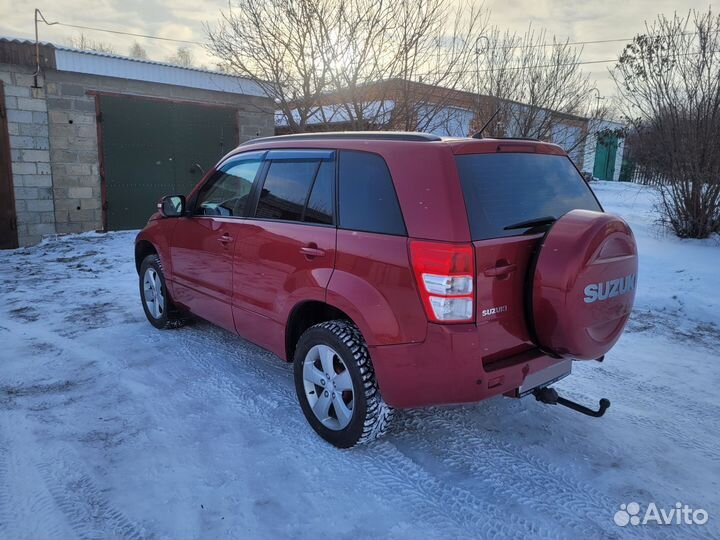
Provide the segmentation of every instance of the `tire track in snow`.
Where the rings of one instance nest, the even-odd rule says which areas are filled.
[[[491,503],[462,488],[448,485],[402,454],[390,442],[382,441],[368,447],[359,447],[348,452],[338,450],[318,438],[302,416],[293,388],[288,366],[280,364],[277,369],[287,376],[288,385],[271,384],[270,362],[282,362],[278,358],[252,345],[240,347],[246,343],[221,330],[204,327],[183,332],[183,348],[191,359],[201,364],[208,375],[207,379],[193,382],[187,389],[194,398],[207,398],[208,383],[237,405],[238,414],[249,416],[257,423],[262,423],[265,431],[277,439],[287,441],[283,449],[296,449],[298,437],[311,443],[316,456],[340,471],[352,466],[357,478],[370,476],[373,480],[362,491],[371,491],[380,500],[391,498],[415,511],[419,510],[445,533],[468,538],[477,536],[551,538],[556,537],[552,532],[508,511],[502,503]],[[277,409],[281,406],[297,411],[296,415],[284,415],[281,423],[268,419],[268,410]],[[251,381],[237,376],[238,367],[260,381]],[[216,352],[224,359],[208,360],[207,350]],[[261,384],[267,385],[275,391],[271,394],[262,389]],[[282,450],[289,458],[295,454]]]
[[[0,451],[0,468],[0,484],[2,488],[0,495],[0,537],[7,538],[67,538],[70,533],[66,523],[54,512],[56,506],[38,474],[37,470],[29,460],[26,448],[21,452],[10,452],[7,446]]]
[[[440,428],[450,433],[442,438],[445,448],[443,462],[457,472],[469,475],[474,480],[482,479],[488,484],[489,494],[506,501],[514,501],[518,504],[531,509],[544,520],[559,523],[567,533],[588,537],[612,537],[612,521],[608,521],[606,528],[597,521],[597,512],[605,510],[609,519],[617,504],[600,495],[590,486],[580,483],[560,469],[527,454],[520,448],[503,442],[488,431],[479,436],[477,432],[463,427],[461,420],[447,416],[442,412],[419,414],[407,422],[416,429],[408,430],[411,435],[401,434],[398,438],[411,441],[415,447],[426,448],[423,442],[423,430]],[[639,537],[631,533],[629,536]]]
[[[448,516],[452,517],[454,522],[461,524],[469,537],[477,536],[497,538],[556,538],[556,534],[537,522],[532,522],[513,513],[504,500],[499,500],[495,503],[488,502],[485,490],[482,499],[466,489],[447,484],[399,451],[392,440],[378,442],[372,451],[378,454],[372,465],[376,476],[384,480],[383,485],[403,495],[404,499],[411,498],[413,507],[429,506],[434,515],[434,520]],[[416,481],[413,490],[408,493],[406,489],[407,478],[412,478]],[[484,488],[486,483],[480,478],[477,487]]]
[[[467,422],[449,409],[434,408],[413,411],[412,418],[406,420],[407,427],[415,428],[397,436],[401,439],[409,440],[419,447],[428,446],[422,430],[430,427],[441,428],[450,434],[442,437],[446,456],[444,462],[463,473],[471,472],[473,478],[486,479],[503,498],[518,500],[523,506],[531,507],[545,516],[575,530],[577,537],[592,537],[657,538],[658,530],[647,528],[629,528],[621,530],[615,526],[612,517],[620,503],[599,492],[591,485],[580,481],[565,469],[537,458],[521,447],[504,442],[490,432],[480,432],[467,427]],[[683,537],[704,538],[704,533],[697,528],[688,528]],[[587,529],[590,524],[595,529],[591,532]],[[607,521],[599,522],[598,517]],[[506,474],[512,472],[511,478]]]
[[[38,482],[44,486],[40,488],[41,496],[33,496],[31,506],[39,517],[44,514],[52,515],[52,508],[57,507],[75,533],[78,538],[87,539],[117,537],[139,540],[148,537],[144,530],[133,523],[114,507],[97,486],[91,476],[85,472],[80,458],[72,458],[68,452],[48,452],[47,443],[42,444],[35,440],[23,422],[15,426],[15,435],[23,444],[24,452],[21,458],[26,461],[21,466],[17,464],[16,469],[38,471]],[[21,326],[9,320],[10,330],[40,339],[49,339],[67,351],[73,351],[74,360],[92,360],[106,356],[104,352],[97,348],[87,344],[78,349],[77,341],[57,335],[42,325],[25,325]],[[28,478],[20,478],[17,482],[27,483]],[[64,531],[56,537],[68,537]],[[28,537],[27,531],[18,536]],[[43,488],[47,490],[46,496],[42,495]]]
[[[714,462],[720,462],[720,455],[714,442],[699,440],[698,435],[703,438],[720,431],[720,407],[694,402],[691,394],[678,395],[671,387],[654,385],[637,377],[632,377],[632,383],[613,370],[600,366],[597,371],[603,376],[620,385],[632,387],[632,397],[629,403],[635,410],[650,411],[648,415],[637,414],[626,407],[623,416],[634,425],[644,428],[649,428],[662,438],[656,439],[664,442],[668,441],[680,448],[698,453]],[[659,421],[652,416],[652,412],[657,408],[657,395],[674,403],[682,403],[682,419],[691,419],[685,426],[702,426],[702,431],[698,430],[691,432],[678,428],[672,418],[668,421]],[[592,384],[594,380],[585,372],[578,372],[577,380],[586,384]],[[578,391],[566,391],[569,397],[580,398]]]
[[[144,530],[134,524],[110,503],[93,481],[84,471],[79,462],[75,460],[68,460],[67,456],[61,453],[56,455],[50,463],[40,463],[39,469],[47,487],[55,502],[69,522],[78,537],[84,539],[125,538],[133,540],[140,540],[149,537]]]

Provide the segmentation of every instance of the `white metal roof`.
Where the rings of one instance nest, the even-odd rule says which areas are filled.
[[[47,42],[40,42],[40,44],[54,49],[57,70],[151,82],[237,94],[266,97],[267,95],[257,83],[249,79],[208,70],[182,66],[142,59],[138,59],[112,54],[66,47]],[[0,42],[20,44],[29,47],[35,47],[35,42],[31,40],[0,36]]]
[[[341,104],[335,104],[320,107],[311,114],[307,121],[308,125],[339,122],[346,122],[351,119],[348,114],[346,108]],[[377,122],[382,123],[386,122],[390,120],[390,116],[395,106],[394,100],[384,100],[382,101],[372,101],[365,104],[365,116],[370,119]],[[288,120],[282,111],[277,110],[275,113],[275,126],[288,126]],[[292,114],[295,120],[299,122],[300,116],[297,109],[293,109]]]
[[[237,94],[260,96],[267,96],[255,81],[221,73],[144,60],[135,59],[114,55],[59,47],[55,46],[56,70],[167,84]]]

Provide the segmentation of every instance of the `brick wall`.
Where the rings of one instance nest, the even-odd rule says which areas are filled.
[[[48,116],[42,77],[38,80],[40,88],[34,88],[33,69],[23,66],[0,64],[0,80],[4,82],[5,102],[10,140],[12,167],[18,230],[18,240],[20,245],[29,245],[39,242],[43,235],[55,233],[55,214],[53,198],[53,180],[50,163]]]

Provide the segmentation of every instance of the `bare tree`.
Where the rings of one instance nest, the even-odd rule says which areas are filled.
[[[317,112],[320,97],[327,88],[328,80],[327,76],[328,68],[322,49],[326,44],[322,36],[331,34],[331,28],[337,28],[337,7],[328,0],[237,0],[228,10],[221,13],[221,20],[215,29],[207,28],[209,41],[208,50],[219,59],[224,70],[254,80],[269,97],[273,98],[292,131],[304,131],[310,118]]]
[[[80,50],[93,51],[108,54],[115,54],[115,48],[111,45],[107,43],[89,39],[86,35],[82,33],[76,37],[71,37],[66,40],[69,46]]]
[[[343,122],[350,130],[386,127],[392,113],[394,126],[415,130],[429,122],[441,103],[420,99],[417,88],[403,87],[402,81],[424,81],[427,88],[443,85],[448,93],[458,85],[474,58],[475,37],[485,26],[484,11],[466,3],[455,8],[450,0],[300,0],[238,0],[231,10],[222,14],[222,19],[217,29],[207,29],[210,40],[209,50],[220,59],[222,65],[240,75],[252,78],[275,100],[291,131],[304,131],[313,123]]]
[[[331,47],[324,49],[330,69],[330,88],[340,97],[345,119],[351,129],[391,127],[406,130],[426,130],[448,116],[450,97],[458,89],[474,59],[476,36],[484,31],[487,19],[485,11],[468,2],[456,4],[443,0],[429,0],[422,2],[411,0],[378,1],[368,0],[345,1],[339,17],[341,29],[339,39],[329,40]]]
[[[638,35],[623,51],[613,73],[626,114],[633,129],[633,143],[634,158],[644,173],[650,173],[660,179],[660,208],[663,220],[681,237],[704,238],[715,232],[720,232],[720,17],[709,10],[702,13],[691,10],[687,16],[661,17],[646,27],[646,34]]]
[[[195,64],[193,55],[189,48],[184,46],[180,46],[175,53],[167,58],[167,62],[176,65],[184,67],[193,67]]]
[[[607,116],[607,107],[601,107],[593,95],[594,88],[587,73],[583,71],[581,63],[582,48],[549,36],[545,30],[537,31],[531,27],[522,35],[494,27],[488,31],[479,51],[475,81],[468,81],[468,85],[474,87],[477,93],[489,97],[478,101],[477,123],[483,123],[498,113],[485,132],[491,136],[529,137],[555,142],[561,145],[569,152],[580,148],[590,134],[585,127],[585,118],[602,119]]]
[[[134,42],[129,51],[129,56],[132,58],[144,60],[148,59],[148,55],[144,47],[141,46],[138,42]]]

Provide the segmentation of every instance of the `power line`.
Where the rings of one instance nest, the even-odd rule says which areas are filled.
[[[193,45],[204,46],[204,43],[195,41],[178,39],[110,29],[65,23],[59,21],[49,22],[41,15],[42,21],[49,25],[55,25],[79,29],[129,36]],[[469,70],[464,70],[463,72],[476,74],[496,71],[514,71],[530,69],[564,67],[576,65],[591,65],[618,62],[617,58],[611,59],[582,61],[559,64],[551,64],[532,66],[523,66]],[[598,40],[537,44],[493,47],[484,49],[483,52],[496,49],[509,49],[538,48],[543,47],[594,44],[632,41],[635,38],[618,38],[616,39]],[[458,73],[451,71],[447,72],[439,71],[421,73],[420,76]],[[683,32],[683,35],[694,35],[698,32]],[[701,53],[684,53],[679,56],[685,56]],[[709,54],[714,54],[720,51],[713,51]]]
[[[55,25],[72,28],[86,30],[110,33],[113,34],[138,37],[157,40],[179,43],[189,44],[202,46],[205,45],[201,42],[177,39],[130,32],[94,27],[65,23],[57,21],[51,22],[43,21],[48,25]]]
[[[510,45],[495,47],[494,48],[508,49],[525,48],[534,48],[549,47],[585,45],[623,42],[629,42],[634,40],[636,38],[632,37],[630,38],[621,38],[611,39],[565,42],[561,42],[537,44],[521,45]],[[682,32],[681,35],[695,35],[699,32]],[[652,34],[653,37],[671,37],[668,35],[656,34]],[[492,48],[486,50],[492,50]]]
[[[576,62],[560,63],[541,65],[508,67],[496,68],[490,68],[478,70],[468,70],[474,73],[478,73],[498,71],[516,71],[528,69],[545,68],[564,67],[578,65],[596,64],[617,62],[619,59],[608,59],[606,60],[578,61]]]
[[[55,25],[78,29],[93,31],[151,39],[180,43],[204,46],[202,42],[169,38],[151,35],[110,29],[80,25],[65,23],[59,21],[51,22],[46,21],[43,16],[43,22],[49,25]],[[499,49],[513,49],[534,48],[587,45],[608,43],[627,42],[633,41],[634,38],[616,38],[612,39],[593,40],[566,42],[544,43],[540,44],[506,45],[485,48],[483,51]],[[682,35],[694,35],[698,32],[683,32]],[[597,63],[606,61],[597,61]]]
[[[504,71],[517,71],[529,69],[538,69],[547,68],[566,67],[570,66],[609,63],[619,62],[618,58],[613,59],[584,61],[538,65],[489,68],[482,69],[452,70],[446,71],[438,70],[420,73],[417,76],[436,75],[443,75],[460,74],[464,73],[473,74]],[[695,52],[685,53],[678,53],[672,56],[689,56],[705,54],[718,54],[720,51]]]
[[[548,68],[565,67],[579,65],[596,64],[617,62],[619,59],[610,59],[606,60],[581,61],[558,64],[552,64],[525,66],[504,67],[480,69],[454,70],[445,71],[441,70],[429,71],[421,73],[418,73],[418,76],[439,75],[465,74],[475,74],[492,72],[511,71],[519,71],[529,69],[537,69]]]

